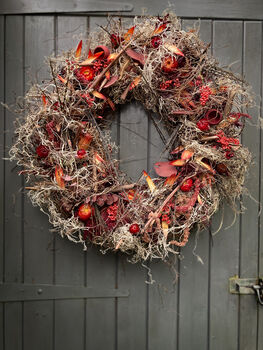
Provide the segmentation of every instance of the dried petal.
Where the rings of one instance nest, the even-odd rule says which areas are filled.
[[[99,92],[95,90],[91,92],[93,93],[92,94],[96,97],[100,99],[107,100],[107,97],[102,94]]]
[[[192,158],[192,157],[194,154],[193,150],[192,150],[188,149],[190,150],[185,150],[182,152],[181,159],[183,160],[187,160],[191,158]]]
[[[168,230],[169,226],[167,222],[166,221],[162,221],[162,229],[165,239],[167,238],[168,234]]]
[[[152,35],[153,36],[161,33],[166,29],[167,25],[166,23],[163,24],[159,26],[159,27],[155,29]]]
[[[93,61],[100,57],[103,53],[103,51],[101,51],[94,54],[90,54],[92,55],[89,57],[84,61],[80,63],[80,66],[90,65]]]
[[[63,180],[64,174],[62,168],[60,166],[56,166],[55,171],[55,175],[56,181],[59,187],[63,189],[65,189],[65,185],[64,178]]]
[[[150,189],[151,192],[153,193],[155,191],[156,187],[152,180],[146,171],[143,171],[143,174],[146,178],[146,180]]]
[[[184,166],[186,163],[186,161],[182,159],[176,159],[178,160],[171,161],[170,164],[176,166]]]
[[[134,32],[135,28],[135,26],[131,27],[123,36],[123,37],[125,41],[129,41],[131,38]]]
[[[76,59],[79,59],[81,55],[82,47],[82,40],[81,40],[78,45],[76,50],[75,55]]]
[[[177,55],[183,56],[184,58],[184,54],[179,50],[177,46],[166,43],[164,45],[168,50]]]

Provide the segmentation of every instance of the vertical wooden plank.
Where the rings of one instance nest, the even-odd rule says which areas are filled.
[[[49,231],[50,227],[47,216],[40,212],[39,208],[33,208],[29,200],[25,200],[24,218],[25,216],[24,237],[24,257],[25,283],[52,283],[53,279],[53,264],[52,237]],[[40,82],[44,79],[49,77],[46,64],[43,59],[54,51],[54,16],[25,16],[25,65],[29,74],[26,78],[27,83],[37,80]],[[52,349],[53,323],[53,301],[31,301],[24,304],[24,349]]]
[[[247,197],[243,198],[244,205],[247,209],[241,217],[241,233],[240,256],[240,278],[257,277],[258,271],[258,203]],[[261,76],[260,75],[262,58],[261,55],[261,37],[262,35],[260,22],[244,22],[244,75],[246,79],[251,85],[256,96],[260,95]],[[257,337],[257,305],[255,301],[255,296],[250,296],[240,295],[240,348],[245,350],[256,349]],[[254,164],[250,167],[249,176],[246,181],[245,185],[253,198],[259,201],[259,170],[260,148],[260,130],[254,126],[247,122],[245,132],[242,138],[243,143],[252,152]],[[253,117],[255,125],[259,112],[258,107],[248,111]],[[257,101],[258,106],[260,102],[258,96]]]
[[[261,129],[260,132],[260,152],[259,175],[259,200],[260,204],[259,208],[260,212],[258,234],[258,275],[262,277],[263,275],[263,236],[262,232],[263,220],[262,204],[263,194],[263,175],[262,177],[263,171],[263,134]],[[257,339],[257,350],[261,350],[260,349],[263,343],[263,307],[260,305],[258,305],[258,323],[257,328],[258,332]],[[261,117],[263,113],[263,67],[262,56],[260,61],[262,62],[260,75],[261,77],[261,90],[260,94],[261,99],[260,108],[261,106],[260,113]],[[261,21],[261,34],[262,32],[261,41],[261,47],[263,44],[263,24]]]
[[[5,282],[21,282],[23,278],[23,244],[22,213],[23,197],[20,190],[23,183],[22,178],[18,178],[17,171],[11,171],[15,164],[6,161],[5,166],[5,235],[5,242],[4,246],[5,252],[5,259],[4,263],[5,271]],[[23,65],[23,38],[23,16],[6,16],[5,41],[5,89],[6,103],[9,105],[14,105],[16,97],[23,95],[24,86]],[[22,349],[22,302],[5,303],[5,349]],[[6,158],[8,155],[8,151],[12,144],[14,127],[13,123],[16,116],[6,110],[5,135],[5,146]]]
[[[168,349],[174,348],[177,342],[177,298],[178,284],[174,282],[176,277],[170,269],[169,266],[161,261],[152,261],[149,265],[155,283],[148,286],[149,290],[149,314],[148,337],[149,349],[153,350],[157,350],[161,348]],[[164,145],[156,129],[152,120],[150,118],[149,125],[148,155],[149,171],[152,177],[157,177],[155,171],[153,169],[154,162],[166,160],[161,156],[164,146]],[[152,118],[155,118],[155,120],[165,136],[167,136],[167,132],[161,122],[157,115],[152,114]],[[177,257],[172,259],[174,265],[173,268],[178,271]]]
[[[5,155],[4,147],[5,139],[4,133],[5,123],[5,112],[3,106],[0,105],[0,153],[1,157],[0,166],[0,184],[1,188],[0,209],[0,220],[1,224],[0,233],[0,260],[1,264],[0,273],[0,281],[3,282],[4,280],[4,213],[4,200],[5,196],[4,187],[4,178],[5,164],[3,159]],[[5,18],[2,14],[0,17],[0,100],[5,102],[4,84],[5,68],[4,60],[5,32]],[[4,349],[4,303],[0,303],[0,349]]]
[[[84,300],[57,300],[55,303],[55,317],[54,334],[55,338],[54,345],[55,349],[71,350],[77,346],[81,350],[84,346]],[[84,265],[84,253],[82,247],[74,244],[67,239],[63,239],[58,236],[54,238],[55,244],[55,271],[54,282],[57,284],[80,285],[84,285],[84,276],[85,272]],[[56,48],[58,53],[75,48],[83,37],[87,30],[87,17],[83,16],[58,16],[57,19],[56,34],[57,32]]]
[[[145,349],[147,342],[147,330],[146,325],[147,321],[147,290],[145,282],[146,278],[146,272],[140,264],[133,265],[127,261],[127,256],[120,255],[118,271],[118,288],[130,289],[130,295],[128,299],[124,298],[118,301],[118,348],[127,350],[140,349]],[[130,105],[124,106],[121,111],[120,134],[120,155],[121,167],[135,182],[141,175],[142,170],[147,168],[147,146],[148,124],[148,117],[142,106],[140,106],[134,102]]]
[[[179,331],[178,338],[179,349],[189,349],[193,348],[200,349],[207,349],[208,325],[208,309],[209,263],[209,230],[201,231],[198,236],[193,232],[186,247],[181,250],[181,254],[184,258],[180,261],[179,302],[179,323],[178,327]],[[185,29],[200,25],[200,37],[207,43],[211,42],[211,34],[212,24],[210,20],[201,20],[199,23],[192,20],[184,20],[182,24]],[[197,255],[202,259],[203,264],[197,259]]]
[[[86,348],[89,349],[100,350],[107,346],[107,350],[111,350],[115,349],[116,341],[116,302],[114,298],[102,299],[87,299],[86,304]],[[116,284],[116,257],[112,252],[106,255],[102,255],[98,247],[94,246],[95,247],[90,247],[86,253],[86,285],[99,288],[115,288]],[[89,31],[97,31],[97,25],[104,25],[106,21],[106,17],[89,17]]]
[[[213,237],[213,243],[211,251],[211,270],[210,303],[210,337],[209,341],[211,350],[221,350],[222,347],[230,349],[236,349],[238,342],[238,296],[232,295],[228,292],[228,278],[239,273],[239,216],[234,223],[228,230],[222,229],[218,234]],[[228,65],[237,61],[230,69],[240,73],[242,65],[242,21],[215,21],[213,28],[213,53],[220,61],[221,65]],[[225,206],[224,211],[224,228],[232,224],[234,215],[231,210]],[[216,231],[221,223],[222,210],[215,217],[212,224],[212,232]]]

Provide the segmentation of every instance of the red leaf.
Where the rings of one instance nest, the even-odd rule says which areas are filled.
[[[135,26],[131,27],[123,36],[123,37],[125,41],[129,41],[131,38],[134,32],[135,28]]]
[[[154,30],[153,35],[153,36],[161,33],[166,29],[167,25],[166,23],[163,24],[159,26],[159,27]]]
[[[109,98],[107,98],[107,101],[112,110],[115,111],[115,105],[111,99]]]
[[[176,159],[178,160],[171,161],[170,164],[176,166],[184,166],[186,163],[186,161],[182,159]]]
[[[42,98],[42,99],[44,107],[47,105],[47,100],[45,95],[43,93]]]
[[[75,56],[77,59],[80,58],[82,49],[82,40],[81,40],[78,45],[75,53]]]
[[[177,173],[177,172],[176,168],[172,165],[171,165],[169,161],[165,162],[158,162],[154,164],[154,167],[156,174],[162,177],[169,177],[172,175],[176,175]]]
[[[93,91],[92,94],[96,97],[100,99],[107,100],[107,97],[102,94],[101,93],[97,91]]]
[[[136,51],[129,48],[126,51],[127,55],[133,59],[133,60],[137,61],[143,65],[145,64],[145,56],[143,54],[139,53]]]
[[[104,85],[104,89],[105,88],[112,86],[118,79],[118,76],[112,76],[108,82]]]
[[[86,60],[80,63],[80,66],[90,65],[91,63],[103,54],[103,51],[101,51],[94,54],[91,54]]]

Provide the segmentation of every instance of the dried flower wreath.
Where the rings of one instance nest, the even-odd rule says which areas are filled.
[[[215,59],[208,54],[208,46],[200,40],[195,30],[183,31],[175,14],[168,14],[162,17],[136,17],[131,28],[123,28],[121,20],[110,19],[108,26],[90,35],[85,46],[81,40],[76,50],[49,59],[51,79],[41,85],[34,85],[25,96],[22,113],[26,115],[16,130],[16,140],[10,151],[11,160],[15,160],[24,169],[20,172],[34,183],[28,188],[33,205],[38,205],[48,216],[55,229],[72,241],[87,244],[91,242],[100,246],[103,251],[118,250],[130,254],[132,262],[155,258],[166,259],[169,253],[186,244],[193,226],[205,227],[223,199],[227,199],[233,207],[243,188],[244,176],[251,159],[249,151],[241,145],[238,137],[243,130],[244,118],[250,116],[241,112],[251,104],[251,97],[247,85],[232,73],[221,69]],[[119,168],[119,162],[114,157],[115,146],[107,130],[116,106],[135,99],[140,101],[145,108],[158,113],[170,136],[165,146],[169,153],[167,161],[154,164],[158,178],[153,179],[144,171],[137,183],[131,183]]]

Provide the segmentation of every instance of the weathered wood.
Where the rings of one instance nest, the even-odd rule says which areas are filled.
[[[23,196],[20,190],[23,182],[22,178],[17,176],[17,171],[12,171],[15,164],[6,161],[5,166],[5,225],[5,242],[4,246],[5,252],[4,270],[5,278],[5,282],[20,282],[23,278],[23,233],[22,224],[23,202]],[[5,91],[6,103],[13,106],[17,97],[23,95],[24,88],[23,63],[23,46],[24,42],[23,33],[23,16],[18,16],[12,17],[7,15],[5,25]],[[5,304],[5,329],[6,349],[22,349],[22,304],[18,302],[13,305]],[[5,154],[8,158],[8,151],[12,144],[13,140],[13,123],[16,116],[6,110],[5,126],[6,130],[5,143]]]
[[[116,315],[115,310],[117,301],[114,299],[94,299],[92,300],[87,300],[86,305],[86,322],[85,326],[86,336],[86,347],[89,349],[99,350],[105,347],[107,343],[107,349],[111,350],[115,349],[116,339]],[[102,255],[97,246],[90,247],[86,253],[86,285],[98,288],[114,288],[116,285],[116,256],[113,254]],[[96,25],[99,24],[101,25],[105,23],[105,18],[89,17],[89,30],[96,30]]]
[[[118,300],[118,314],[117,318],[118,328],[118,349],[124,348],[128,350],[137,349],[146,347],[147,337],[146,323],[147,315],[147,290],[145,280],[147,279],[146,272],[140,264],[135,265],[128,263],[126,255],[120,255],[118,267],[118,288],[130,289],[130,297],[126,301]],[[121,110],[120,129],[120,154],[121,168],[134,180],[138,179],[141,175],[143,169],[147,169],[147,150],[148,120],[147,115],[142,106],[135,103],[124,106]]]
[[[238,333],[238,298],[234,295],[230,295],[228,291],[228,278],[239,273],[239,235],[240,233],[239,216],[233,225],[227,230],[223,229],[232,224],[234,217],[232,211],[225,205],[223,209],[214,217],[212,224],[212,232],[216,231],[220,225],[222,213],[224,216],[224,223],[223,228],[218,234],[213,237],[213,243],[211,251],[210,282],[210,327],[209,342],[211,350],[218,350],[224,348],[237,349]],[[221,21],[223,22],[215,21],[213,28],[213,53],[219,60],[221,64],[227,66],[232,63],[238,61],[230,68],[237,72],[241,72],[242,62],[242,22]]]
[[[84,2],[80,0],[69,0],[62,3],[58,1],[46,0],[42,1],[41,5],[32,0],[28,0],[21,2],[11,2],[7,0],[3,0],[0,5],[0,14],[11,14],[20,13],[24,14],[35,13],[68,13],[72,14],[77,13],[96,13],[123,12],[127,12],[131,15],[141,15],[143,11],[141,0],[132,0],[124,2],[120,1],[90,1]],[[261,0],[253,0],[249,1],[241,0],[223,0],[219,2],[216,0],[197,0],[193,1],[189,0],[177,0],[175,4],[175,9],[178,16],[196,18],[200,17],[205,18],[252,19],[263,19],[263,5]],[[153,15],[158,15],[162,13],[167,5],[160,1],[156,0],[152,0],[149,4],[147,0],[143,5],[147,8],[148,12]]]
[[[263,175],[262,177],[263,171],[263,134],[261,130],[260,137],[260,156],[259,181],[259,190],[260,208],[260,212],[258,232],[258,245],[259,243],[258,250],[259,254],[258,259],[258,265],[259,275],[263,275],[263,234],[262,236],[263,218],[262,203],[263,195]],[[258,327],[257,346],[257,350],[261,350],[260,349],[261,344],[263,344],[263,307],[260,306],[262,305],[258,305]],[[261,97],[260,95],[261,100],[260,107],[261,115],[262,117],[263,107],[263,70],[261,66],[261,73],[260,71],[261,79]],[[263,27],[262,23],[261,22],[261,27]]]
[[[24,215],[24,281],[27,283],[51,283],[53,280],[53,234],[49,233],[50,226],[46,216],[37,207],[33,207],[27,198],[25,202]],[[27,89],[30,81],[40,81],[50,76],[44,63],[44,57],[49,56],[54,50],[54,17],[50,16],[25,16],[25,60]],[[53,320],[53,301],[39,301],[34,302],[24,302],[24,349],[48,349],[52,348]]]
[[[179,300],[179,331],[178,338],[179,349],[189,349],[193,348],[200,349],[207,349],[208,325],[209,275],[209,230],[204,230],[198,234],[193,232],[186,247],[181,250],[181,254],[183,258],[180,262]],[[211,20],[194,21],[184,20],[182,24],[186,31],[192,28],[200,29],[200,36],[207,44],[211,42],[212,26]],[[198,260],[198,256],[202,259],[203,263]]]
[[[175,346],[177,337],[177,293],[178,285],[174,283],[176,276],[173,271],[171,271],[168,265],[160,261],[154,261],[149,264],[149,268],[151,269],[152,277],[156,282],[153,284],[148,286],[149,291],[148,302],[149,315],[148,318],[148,343],[149,349],[154,350],[161,349],[159,348],[171,349]],[[163,154],[164,144],[159,135],[154,125],[152,118],[153,118],[160,128],[164,136],[168,138],[167,133],[159,117],[152,113],[149,122],[148,155],[148,168],[149,174],[153,177],[157,177],[153,167],[155,162],[164,161],[167,153]],[[174,269],[178,268],[177,262],[175,264]]]
[[[244,196],[243,200],[246,211],[241,217],[241,234],[240,257],[240,278],[257,277],[258,273],[258,205],[257,201],[259,201],[259,172],[260,150],[260,129],[247,123],[242,139],[243,144],[249,148],[253,155],[254,164],[250,168],[249,176],[246,181],[246,186],[251,195],[256,201],[253,201],[251,198]],[[261,71],[262,58],[261,56],[262,48],[261,40],[262,32],[261,22],[244,22],[244,51],[243,72],[246,79],[252,85],[254,93],[258,96],[260,94],[261,80],[261,76],[257,73]],[[257,339],[257,305],[254,294],[247,297],[240,295],[240,348],[245,350],[252,349],[256,349]],[[259,113],[258,107],[249,111],[253,118],[253,124],[255,124]],[[257,104],[260,103],[259,98],[257,98]]]
[[[5,196],[4,189],[4,174],[5,166],[3,158],[4,158],[4,144],[5,138],[4,134],[5,124],[5,113],[4,109],[0,104],[0,155],[1,159],[0,164],[0,183],[1,189],[0,204],[0,220],[1,224],[0,233],[0,262],[1,266],[0,271],[0,281],[4,281],[4,218],[4,194]],[[4,101],[5,97],[4,88],[4,68],[5,70],[4,61],[4,48],[5,26],[5,20],[4,16],[0,16],[0,101]],[[0,302],[0,349],[4,349],[4,304]]]
[[[72,349],[78,344],[81,349],[84,345],[84,324],[85,304],[84,300],[73,300],[55,301],[55,322],[54,327],[55,341],[55,348]],[[84,263],[85,256],[81,245],[72,244],[67,238],[62,239],[60,236],[54,237],[55,247],[55,273],[54,280],[55,284],[84,285],[85,277],[85,268]],[[76,48],[81,39],[84,38],[87,30],[87,18],[74,16],[70,17],[62,16],[58,16],[56,26],[57,30],[56,35],[56,53]]]

